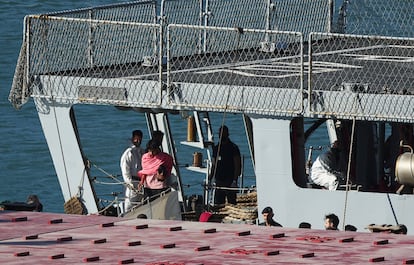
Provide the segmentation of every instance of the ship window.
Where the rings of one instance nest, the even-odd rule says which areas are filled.
[[[414,142],[413,124],[408,124],[360,121],[356,121],[354,125],[350,120],[304,119],[294,119],[291,126],[293,173],[293,180],[299,187],[314,188],[325,190],[345,190],[348,184],[349,189],[365,192],[400,192],[401,185],[396,178],[395,169],[396,160],[401,153],[410,150],[401,150],[400,141],[412,147]],[[403,193],[413,193],[413,188],[409,186],[404,188]],[[354,127],[354,137],[351,141],[353,125]]]

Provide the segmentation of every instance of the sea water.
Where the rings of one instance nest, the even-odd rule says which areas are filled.
[[[17,0],[6,1],[0,0],[0,17],[1,21],[0,32],[0,110],[0,176],[1,180],[0,187],[0,201],[6,200],[15,201],[26,201],[28,194],[37,194],[44,205],[44,211],[63,212],[63,199],[51,159],[35,108],[32,100],[18,111],[14,109],[8,100],[8,94],[11,87],[14,72],[22,40],[24,15],[35,14],[109,3],[115,1],[64,1],[30,0],[25,1]]]
[[[24,15],[43,13],[120,2],[124,1],[102,0],[68,1],[31,0],[21,1],[13,1],[0,1],[0,17],[1,21],[0,32],[0,149],[0,201],[8,200],[13,201],[26,201],[27,196],[31,194],[37,194],[44,206],[44,211],[55,212],[63,212],[64,201],[49,152],[32,99],[19,110],[15,110],[7,99],[12,81],[18,55],[22,40]],[[140,129],[144,131],[144,143],[149,139],[143,114],[131,111],[123,112],[109,106],[88,106],[82,105],[75,108],[82,146],[86,156],[91,162],[91,169],[92,177],[103,186],[108,186],[99,190],[99,197],[111,199],[112,191],[122,192],[122,187],[115,185],[110,176],[120,177],[119,163],[119,158],[124,150],[129,144],[131,130]],[[184,195],[202,194],[205,175],[186,170],[185,166],[192,163],[193,153],[200,150],[179,144],[186,139],[186,120],[180,115],[170,116],[170,122],[173,128],[172,132],[177,150],[177,160],[182,177]],[[222,122],[229,127],[230,137],[240,148],[245,166],[243,183],[245,187],[253,186],[255,182],[254,173],[242,119],[240,115],[227,114],[215,114],[211,116],[213,124],[219,125],[213,129],[217,140],[217,129]],[[326,137],[326,135],[317,135],[315,141]]]

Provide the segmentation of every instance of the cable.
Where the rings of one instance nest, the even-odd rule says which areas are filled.
[[[351,137],[348,160],[347,171],[346,185],[345,200],[344,204],[343,223],[343,230],[345,230],[345,226],[346,212],[347,206],[348,194],[350,189],[349,184],[350,175],[351,165],[352,153],[354,138],[355,126],[356,120],[354,116],[353,121],[352,128]]]
[[[396,224],[399,225],[399,223],[397,219],[396,213],[395,212],[390,198],[389,193],[387,193],[387,197],[390,205],[391,207],[392,212],[395,220]]]

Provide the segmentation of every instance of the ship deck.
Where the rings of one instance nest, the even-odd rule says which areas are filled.
[[[0,215],[0,262],[6,264],[75,264],[92,262],[100,264],[251,264],[363,264],[380,261],[382,264],[414,264],[414,236],[363,232],[350,232],[266,227],[246,225],[139,219],[126,220],[121,218],[98,216],[82,216],[50,213],[2,211]]]
[[[402,94],[409,95],[414,94],[414,51],[413,40],[401,39],[395,39],[383,40],[379,46],[378,42],[370,43],[370,40],[350,38],[331,38],[324,40],[316,52],[308,54],[309,45],[306,43],[301,47],[299,43],[290,44],[271,53],[265,53],[258,48],[226,51],[209,54],[189,55],[170,58],[168,68],[165,60],[162,66],[162,76],[166,77],[168,74],[171,83],[187,83],[223,86],[232,86],[240,88],[251,87],[265,87],[291,89],[300,89],[302,74],[305,90],[308,86],[317,91],[344,91],[344,84],[353,84],[368,85],[364,89],[356,92],[379,94]],[[92,68],[87,71],[80,69],[53,73],[49,75],[67,76],[69,72],[72,77],[113,78],[125,78],[131,80],[145,80],[158,81],[160,75],[158,65],[147,66],[139,62],[122,65],[116,65]],[[308,83],[309,74],[312,74],[312,83]],[[392,69],[393,73],[387,73],[385,69]],[[305,55],[300,54],[300,46]],[[303,58],[303,74],[301,62]],[[375,69],[383,69],[383,71],[375,71]],[[317,46],[318,42],[312,45]],[[342,79],[342,83],[337,82]]]

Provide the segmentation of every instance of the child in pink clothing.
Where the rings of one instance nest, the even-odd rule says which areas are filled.
[[[155,140],[150,140],[147,145],[148,152],[143,155],[141,163],[143,169],[138,172],[138,175],[141,179],[140,183],[140,187],[144,187],[146,192],[151,196],[159,193],[167,188],[167,178],[170,177],[173,164],[173,158],[169,154],[165,153],[160,150],[160,143]]]

